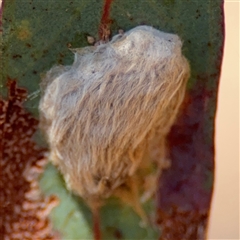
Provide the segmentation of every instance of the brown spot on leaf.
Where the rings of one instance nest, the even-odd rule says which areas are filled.
[[[180,115],[169,136],[169,147],[170,157],[172,161],[172,167],[164,172],[161,177],[157,199],[158,209],[158,222],[162,229],[162,235],[160,239],[168,240],[177,239],[205,239],[206,235],[209,213],[211,204],[214,176],[214,144],[213,140],[214,134],[214,118],[216,107],[217,91],[223,54],[224,41],[221,46],[216,61],[211,64],[215,65],[216,72],[209,75],[207,73],[197,77],[198,81],[194,88],[187,95]],[[222,30],[222,36],[225,35],[224,20],[223,16],[220,23]],[[225,5],[223,0],[221,6],[222,16],[224,15],[223,6]],[[212,91],[209,90],[210,83]]]
[[[199,239],[197,240],[205,239],[205,229],[208,216],[206,212],[190,211],[185,211],[181,210],[177,207],[173,207],[171,211],[167,213],[165,212],[159,211],[158,213],[161,219],[158,223],[163,226],[162,227],[162,234],[160,238],[160,240],[187,239],[191,240],[192,239]]]
[[[18,38],[23,41],[28,39],[31,38],[32,34],[29,28],[28,24],[24,25],[21,25],[18,30],[17,37]]]
[[[206,127],[206,122],[209,123],[209,105],[207,104],[214,95],[208,92],[205,85],[206,81],[199,81],[197,88],[188,94],[185,99],[182,110],[177,122],[173,127],[169,135],[169,141],[170,157],[172,164],[171,168],[163,173],[161,179],[161,185],[158,194],[158,208],[159,218],[157,222],[161,224],[162,232],[161,239],[205,239],[207,226],[208,214],[210,208],[213,185],[214,159],[213,136],[213,132],[209,131],[210,127]],[[212,182],[206,187],[210,174]]]
[[[0,99],[0,127],[1,143],[0,162],[1,174],[0,181],[1,201],[0,206],[2,219],[0,232],[4,240],[11,239],[58,239],[57,234],[53,232],[51,224],[48,218],[48,215],[52,208],[58,203],[58,199],[54,196],[44,198],[39,190],[38,181],[39,174],[41,174],[47,161],[44,157],[45,150],[38,147],[31,139],[38,125],[38,121],[25,111],[22,105],[27,96],[27,90],[16,87],[16,80],[8,80],[8,100]]]

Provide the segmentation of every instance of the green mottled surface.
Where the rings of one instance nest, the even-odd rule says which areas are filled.
[[[19,85],[28,89],[30,96],[24,106],[37,117],[39,96],[37,91],[39,90],[40,77],[55,64],[72,64],[74,55],[68,49],[69,45],[74,48],[88,46],[86,36],[90,35],[98,39],[98,29],[101,17],[104,0],[80,0],[76,1],[62,0],[55,1],[51,0],[10,0],[5,1],[3,15],[3,36],[2,40],[3,52],[0,69],[1,92],[5,93],[5,83],[8,77],[16,79]],[[206,88],[213,96],[210,110],[206,119],[206,131],[213,131],[213,125],[216,102],[216,94],[217,84],[216,77],[219,73],[220,50],[223,44],[221,6],[221,0],[184,1],[170,0],[115,0],[112,4],[110,17],[112,21],[112,31],[114,35],[120,28],[126,31],[138,25],[143,24],[151,25],[161,30],[178,34],[182,38],[184,43],[183,49],[185,56],[190,60],[192,75],[187,88],[191,89],[198,84],[199,79],[205,82]],[[64,239],[91,239],[92,235],[90,210],[79,199],[73,196],[65,189],[63,181],[55,169],[50,164],[41,179],[42,188],[46,194],[57,194],[61,199],[61,205],[54,209],[51,215],[55,228],[59,230]],[[139,226],[139,219],[130,208],[112,200],[101,212],[103,224],[102,228],[104,239],[116,239],[120,234],[123,239],[156,239],[157,232],[150,228],[144,229]],[[212,143],[212,138],[206,138],[206,143]],[[212,179],[212,173],[207,173],[208,179]],[[207,180],[205,186],[210,185]]]
[[[52,211],[51,218],[56,229],[60,232],[64,239],[92,239],[92,224],[91,213],[88,207],[84,204],[82,200],[65,189],[65,185],[61,176],[53,166],[49,164],[40,182],[43,192],[48,195],[55,194],[61,199],[60,205]],[[115,199],[110,199],[107,205],[101,209],[101,216],[103,235],[103,239],[115,239],[119,233],[125,239],[157,239],[157,230],[150,227],[144,228],[139,225],[141,220],[133,211],[130,207],[122,204]],[[145,204],[145,210],[150,213],[153,213],[153,208],[151,203]]]

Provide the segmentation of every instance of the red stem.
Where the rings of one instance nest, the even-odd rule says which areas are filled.
[[[104,3],[104,4],[101,20],[99,28],[99,38],[102,39],[103,39],[109,26],[108,25],[110,22],[110,12],[111,4],[113,0],[105,0]]]
[[[93,213],[93,228],[94,236],[94,240],[101,240],[101,236],[100,223],[99,209],[97,208],[92,211]]]

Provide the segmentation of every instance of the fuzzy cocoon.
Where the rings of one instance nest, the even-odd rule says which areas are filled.
[[[43,93],[40,103],[41,126],[49,142],[51,153],[50,158],[57,165],[64,176],[69,188],[81,196],[91,205],[97,204],[100,200],[108,197],[137,174],[139,168],[147,161],[157,163],[159,169],[163,168],[165,155],[164,146],[165,138],[174,122],[185,93],[186,85],[190,72],[188,61],[182,54],[182,42],[177,35],[165,33],[148,26],[138,26],[125,33],[114,36],[110,42],[96,46],[75,49],[75,59],[72,66],[58,66],[51,69],[42,81]]]

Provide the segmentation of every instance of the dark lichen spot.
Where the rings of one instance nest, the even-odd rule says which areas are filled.
[[[59,59],[58,62],[58,64],[62,65],[63,64],[63,60],[61,59]]]
[[[121,231],[119,229],[115,229],[114,233],[114,237],[118,240],[123,239],[123,235]]]
[[[163,4],[167,6],[171,6],[172,5],[175,3],[175,0],[163,0]]]
[[[22,56],[18,54],[14,55],[12,55],[14,56],[11,58],[16,59],[22,58]]]
[[[47,54],[48,52],[49,51],[45,49],[44,51],[43,49],[43,54]]]
[[[196,12],[196,18],[197,20],[200,16],[201,18],[201,14],[199,9],[197,9]]]

